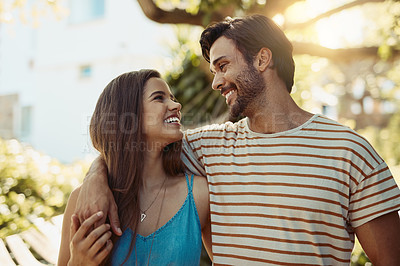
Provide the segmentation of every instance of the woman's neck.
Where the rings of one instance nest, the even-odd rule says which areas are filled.
[[[166,177],[166,174],[163,167],[162,158],[162,152],[158,151],[147,151],[145,154],[145,158],[143,168],[143,189],[146,190],[150,190],[156,187],[156,188],[160,186],[164,181]]]

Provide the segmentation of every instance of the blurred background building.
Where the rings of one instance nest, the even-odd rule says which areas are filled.
[[[51,14],[43,15],[35,26],[25,25],[22,12],[12,23],[0,23],[0,137],[7,139],[14,138],[30,144],[36,149],[65,163],[84,158],[92,152],[88,132],[89,121],[98,97],[103,89],[111,79],[122,73],[142,68],[155,68],[163,72],[167,55],[165,40],[174,36],[171,26],[159,24],[146,18],[136,1],[128,0],[113,1],[109,0],[72,0],[65,2],[65,9],[58,12],[60,19]]]

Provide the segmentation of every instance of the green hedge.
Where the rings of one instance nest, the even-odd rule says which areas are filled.
[[[80,184],[89,166],[88,162],[79,162],[69,165],[64,165],[53,159],[36,151],[30,147],[22,144],[15,140],[6,140],[0,139],[0,238],[17,233],[26,229],[31,226],[30,220],[38,217],[49,218],[55,215],[63,213],[69,194],[74,188]]]

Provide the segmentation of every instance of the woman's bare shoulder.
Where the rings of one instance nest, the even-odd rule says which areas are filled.
[[[207,178],[203,176],[200,176],[194,175],[194,182],[193,180],[194,184],[194,187],[198,186],[202,189],[206,188],[207,190],[207,194],[208,192],[208,185]]]
[[[193,191],[196,202],[208,204],[209,193],[208,186],[207,178],[202,176],[196,176],[195,174],[193,184]]]

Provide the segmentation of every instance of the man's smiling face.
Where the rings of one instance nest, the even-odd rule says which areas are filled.
[[[265,84],[263,78],[253,65],[247,62],[241,52],[237,48],[235,44],[232,40],[222,36],[215,41],[211,47],[210,52],[210,70],[214,75],[212,86],[213,89],[220,90],[221,95],[225,97],[227,103],[230,107],[232,117],[237,117],[241,114],[246,115],[246,111],[251,103],[264,91]]]

